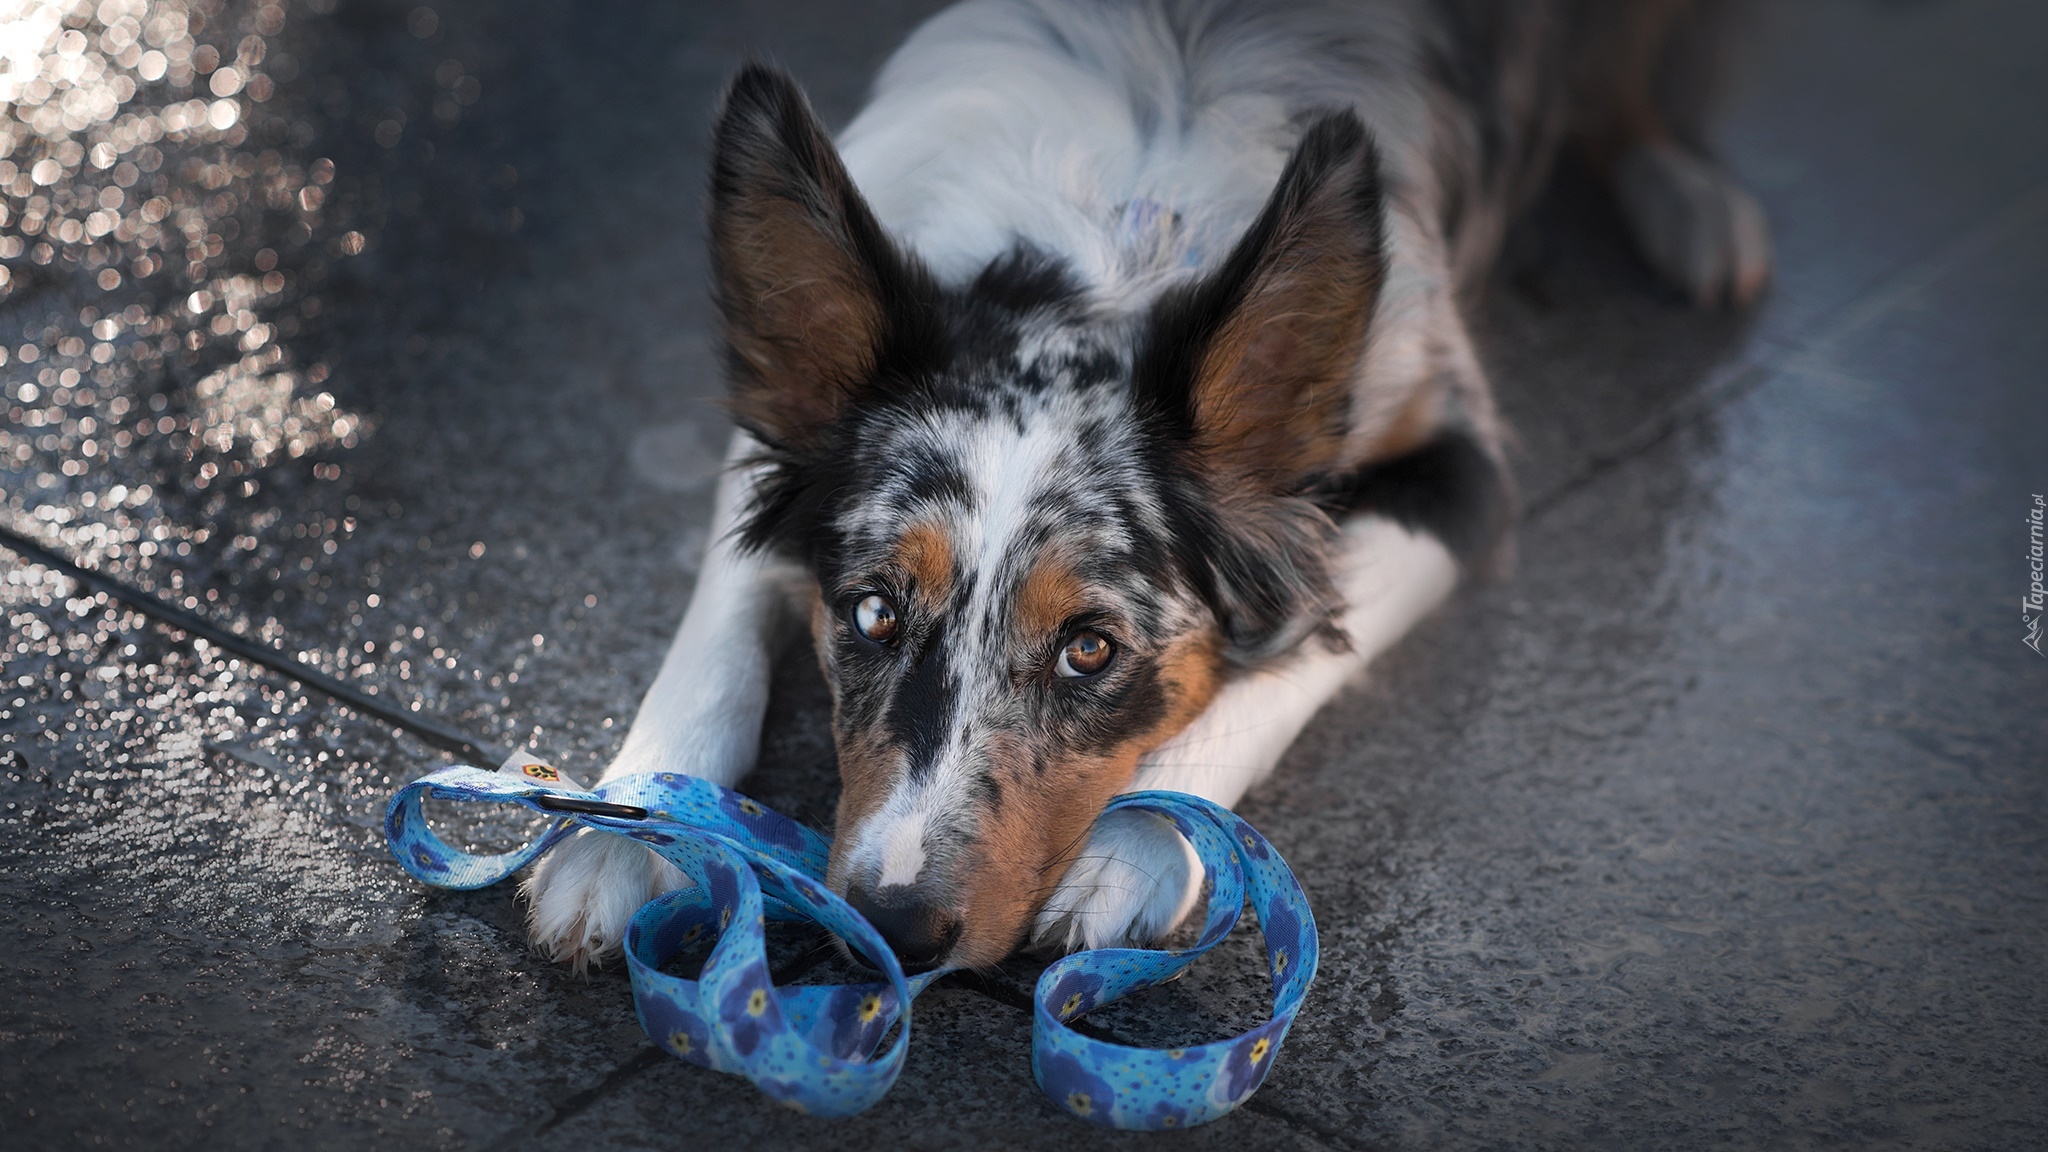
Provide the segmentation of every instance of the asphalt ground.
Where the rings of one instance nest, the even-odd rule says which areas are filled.
[[[2048,487],[2048,76],[2040,5],[1805,0],[1767,6],[1742,62],[1720,146],[1772,217],[1779,265],[1768,299],[1747,317],[1697,313],[1657,286],[1629,252],[1598,189],[1568,168],[1517,236],[1472,321],[1519,445],[1520,567],[1511,581],[1467,590],[1323,714],[1243,808],[1302,876],[1323,934],[1321,977],[1266,1087],[1238,1114],[1172,1139],[1196,1147],[2030,1147],[2048,1120],[2048,661],[2024,646],[2029,508]],[[0,345],[0,528],[276,652],[381,706],[496,747],[531,745],[592,776],[616,747],[687,600],[722,436],[699,218],[707,119],[722,79],[750,52],[783,62],[836,124],[925,4],[288,4],[109,0],[29,38],[0,77]],[[511,891],[434,892],[392,865],[378,823],[391,789],[451,758],[422,733],[346,705],[17,552],[0,550],[0,933],[0,1145],[11,1147],[1058,1147],[1141,1142],[1063,1119],[1030,1081],[1027,961],[921,997],[909,1066],[885,1102],[851,1122],[813,1121],[647,1045],[617,969],[582,978],[529,953]],[[1176,985],[1089,1018],[1108,1035],[1157,1045],[1219,1037],[1261,1018],[1256,939],[1243,932]],[[800,647],[783,661],[752,795],[828,829],[835,785],[822,684]],[[478,844],[520,833],[504,820],[448,817]]]

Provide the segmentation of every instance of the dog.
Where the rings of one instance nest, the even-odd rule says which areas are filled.
[[[874,923],[908,969],[993,965],[1028,941],[1050,950],[1148,944],[1177,926],[1197,898],[1202,869],[1172,825],[1145,813],[1101,811],[1118,792],[1164,787],[1231,805],[1268,772],[1319,707],[1468,578],[1505,568],[1514,503],[1502,425],[1459,310],[1490,268],[1509,223],[1571,146],[1608,180],[1642,256],[1663,278],[1703,306],[1746,306],[1769,276],[1769,237],[1756,202],[1705,156],[1702,93],[1728,38],[1726,4],[1677,0],[970,0],[930,18],[884,65],[866,107],[834,141],[788,75],[756,63],[736,74],[716,115],[707,216],[736,425],[707,554],[680,629],[606,778],[667,770],[736,786],[755,760],[778,629],[806,620],[827,683],[842,786],[828,883]],[[584,831],[538,863],[524,883],[533,941],[579,967],[618,950],[634,910],[683,878],[644,846]]]

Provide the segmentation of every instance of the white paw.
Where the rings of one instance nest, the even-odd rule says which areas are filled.
[[[1097,823],[1082,851],[1038,916],[1032,936],[1040,947],[1069,951],[1109,947],[1149,946],[1168,934],[1185,917],[1197,898],[1203,871],[1193,849],[1167,820],[1152,813],[1126,809],[1109,814]]]
[[[646,847],[615,835],[584,829],[558,845],[535,864],[520,887],[528,905],[528,926],[532,943],[551,960],[569,962],[581,973],[590,965],[620,952],[630,919],[649,898],[689,883],[680,871]]]
[[[1769,277],[1772,257],[1768,223],[1756,200],[1714,164],[1667,142],[1637,147],[1619,160],[1614,177],[1617,196],[1640,251],[1659,275],[1688,294],[1696,305],[1744,307],[1755,300]]]

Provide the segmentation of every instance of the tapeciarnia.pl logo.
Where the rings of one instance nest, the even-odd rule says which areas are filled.
[[[2027,594],[2023,599],[2023,623],[2027,631],[2022,642],[2040,655],[2048,656],[2042,647],[2044,611],[2048,611],[2048,588],[2044,588],[2044,568],[2048,568],[2048,559],[2044,559],[2044,515],[2048,515],[2048,499],[2034,493],[2027,520],[2030,540],[2028,559],[2031,580]]]

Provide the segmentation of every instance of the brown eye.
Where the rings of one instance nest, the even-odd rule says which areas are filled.
[[[1109,640],[1093,630],[1083,630],[1072,636],[1065,645],[1056,664],[1056,671],[1063,677],[1074,678],[1092,676],[1104,670],[1110,664],[1114,649]]]
[[[873,642],[885,644],[891,642],[897,634],[899,623],[897,611],[889,599],[878,594],[869,594],[856,604],[853,615],[854,625],[862,636]]]

